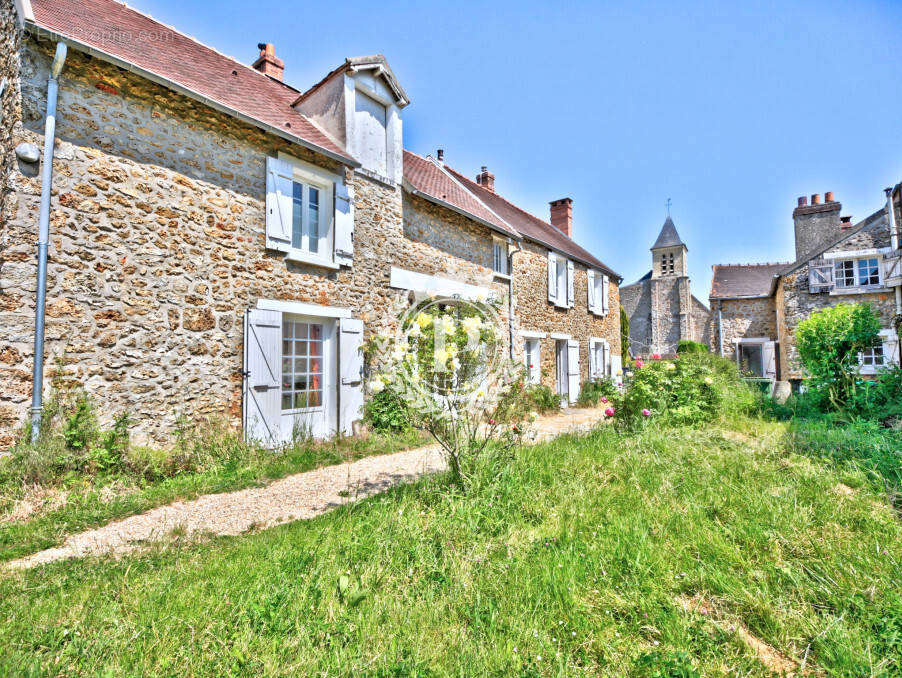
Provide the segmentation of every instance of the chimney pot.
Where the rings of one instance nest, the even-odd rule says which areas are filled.
[[[552,226],[568,237],[572,237],[572,199],[568,198],[564,198],[550,202],[550,219]]]
[[[831,191],[829,191],[825,193],[824,198],[825,202],[833,202],[834,200],[834,193]]]
[[[821,203],[821,198],[820,194],[812,194],[811,197],[811,204],[813,205],[817,205]]]
[[[444,158],[444,150],[442,149],[437,149],[437,159],[439,162],[443,162]]]
[[[476,178],[477,184],[494,193],[494,175],[487,170],[487,166],[482,166],[480,174]]]
[[[807,206],[808,202],[808,200],[806,196],[802,196],[798,198],[798,207],[802,207]]]
[[[284,70],[284,62],[275,56],[275,51],[273,43],[258,43],[260,54],[257,60],[252,65],[253,68],[270,77],[282,81]]]

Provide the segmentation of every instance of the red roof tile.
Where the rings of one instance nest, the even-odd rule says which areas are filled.
[[[619,279],[621,276],[571,239],[550,224],[521,209],[494,192],[486,189],[451,168],[446,169],[482,202],[505,221],[529,239],[561,252],[591,267],[599,268],[611,276]]]
[[[113,0],[32,0],[36,26],[103,52],[198,94],[254,120],[276,128],[308,147],[312,146],[354,164],[353,158],[319,128],[292,108],[292,104],[298,97],[298,91],[224,55],[125,5]]]
[[[410,187],[427,197],[449,206],[516,238],[521,237],[518,232],[477,199],[431,159],[424,158],[405,149],[403,174]]]

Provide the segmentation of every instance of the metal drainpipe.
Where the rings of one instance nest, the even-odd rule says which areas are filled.
[[[899,235],[895,222],[895,218],[893,200],[894,188],[886,188],[885,192],[887,200],[887,205],[888,225],[891,237],[891,248],[895,254],[900,248]],[[902,286],[895,286],[895,298],[896,316],[902,315]]]
[[[67,52],[66,43],[59,42],[51,65],[47,91],[47,106],[43,155],[42,184],[39,218],[37,286],[35,321],[33,388],[31,415],[31,443],[38,441],[43,407],[42,402],[45,313],[47,273],[47,256],[49,240],[49,223],[58,91],[58,77],[63,68]]]
[[[508,258],[509,284],[509,323],[510,345],[510,356],[512,361],[515,361],[515,317],[514,288],[514,275],[513,260],[514,254],[518,253],[522,251],[521,243],[513,240],[509,238],[507,243],[516,245],[516,249],[509,252]]]
[[[722,325],[722,300],[718,300],[718,331],[719,353],[720,357],[723,357],[724,353],[723,348]]]

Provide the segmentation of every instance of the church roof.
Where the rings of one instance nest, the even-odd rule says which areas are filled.
[[[670,216],[668,216],[663,226],[657,239],[651,248],[652,250],[660,248],[676,246],[685,246],[680,237]]]

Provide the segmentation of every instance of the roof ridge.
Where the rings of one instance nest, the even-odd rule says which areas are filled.
[[[132,12],[176,33],[200,46],[253,72],[279,85],[299,93],[298,89],[282,81],[277,80],[268,76],[249,65],[239,60],[235,57],[224,53],[212,46],[207,44],[169,24],[165,23],[151,15],[136,8],[121,0],[110,0]]]
[[[454,182],[473,197],[474,201],[475,200],[502,223],[509,227],[512,232],[517,234],[521,238],[523,237],[521,233],[493,210],[482,200],[465,186],[454,176],[455,172],[451,168],[447,168],[443,162],[441,163],[430,154],[423,159],[428,162],[431,161],[434,165]]]
[[[721,268],[728,267],[754,267],[777,266],[786,266],[794,262],[753,262],[751,263],[736,263],[714,264],[713,263],[712,268],[717,267]]]

